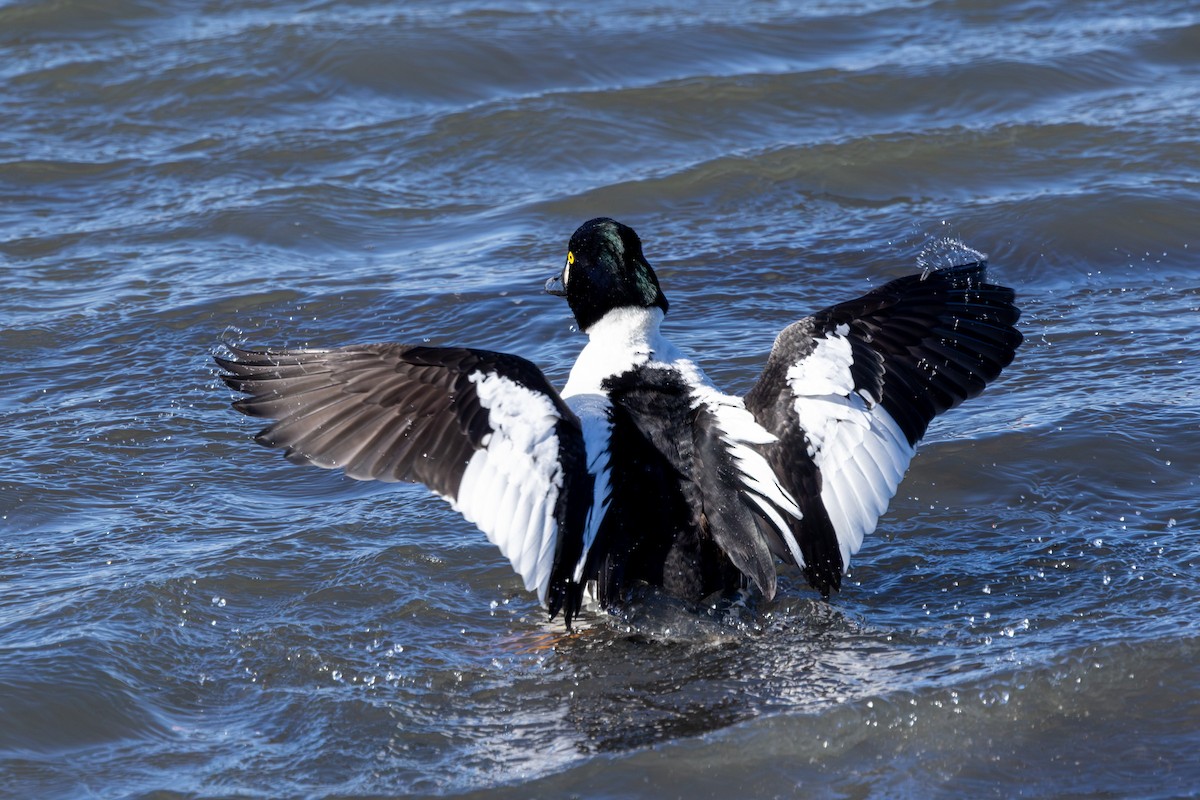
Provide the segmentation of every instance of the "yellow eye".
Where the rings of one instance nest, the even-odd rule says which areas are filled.
[[[574,263],[574,257],[573,252],[569,251],[567,257],[566,267],[564,269],[562,278],[564,288],[569,281],[569,272],[571,267]]]
[[[574,261],[574,257],[573,252],[569,251],[567,257],[567,262],[568,266],[573,265]]]

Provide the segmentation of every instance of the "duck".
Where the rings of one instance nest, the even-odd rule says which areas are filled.
[[[801,318],[779,332],[758,378],[743,398],[724,392],[661,332],[669,302],[633,228],[604,216],[583,223],[570,238],[562,270],[546,282],[545,292],[564,299],[586,341],[560,392],[534,363],[518,355],[465,347],[380,343],[317,349],[248,348],[232,344],[216,358],[222,381],[241,396],[232,406],[245,415],[271,420],[254,439],[296,463],[341,471],[356,480],[420,482],[446,501],[497,546],[552,619],[561,614],[568,630],[583,611],[619,612],[643,586],[689,604],[741,592],[772,601],[780,568],[795,567],[824,599],[840,589],[849,564],[888,507],[932,419],[978,394],[1011,363],[1022,340],[1014,289],[987,282],[986,259],[908,275]]]

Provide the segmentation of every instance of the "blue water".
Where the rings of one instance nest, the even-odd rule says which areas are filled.
[[[45,2],[0,3],[0,797],[56,798],[311,797],[1180,797],[1200,794],[1200,491],[1200,235],[1200,9],[1186,2],[758,2],[746,4],[344,3]],[[1017,288],[1027,344],[996,385],[934,424],[888,512],[857,558],[843,591],[826,604],[785,569],[778,601],[740,627],[655,609],[565,639],[484,536],[419,487],[369,485],[289,464],[251,442],[256,425],[233,412],[210,359],[226,341],[295,346],[387,341],[469,345],[522,353],[561,384],[582,342],[562,301],[540,292],[578,223],[603,213],[637,227],[672,305],[666,332],[731,392],[750,387],[779,328],[808,312],[972,250],[989,254],[994,279]]]

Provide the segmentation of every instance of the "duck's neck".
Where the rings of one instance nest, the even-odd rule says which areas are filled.
[[[615,348],[638,349],[652,348],[660,338],[659,329],[664,317],[662,310],[656,307],[623,307],[611,310],[584,332],[589,336],[589,347],[598,344]]]
[[[601,382],[606,378],[623,373],[633,367],[651,360],[670,361],[677,357],[674,347],[662,337],[659,329],[665,315],[660,308],[623,307],[612,310],[586,330],[589,340],[573,367],[567,384],[562,393],[563,397],[591,393],[602,393]]]

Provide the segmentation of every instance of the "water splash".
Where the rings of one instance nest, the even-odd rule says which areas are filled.
[[[940,237],[929,239],[922,247],[917,257],[917,264],[922,270],[921,276],[923,280],[936,270],[975,262],[987,261],[987,254],[971,248],[958,238],[952,237]]]

